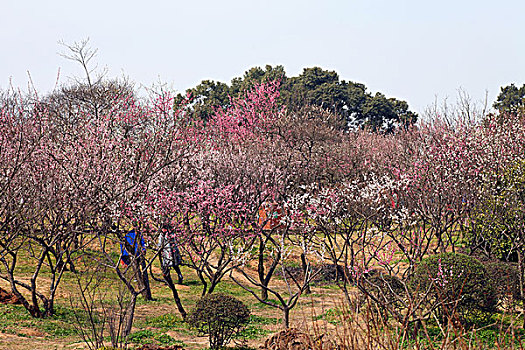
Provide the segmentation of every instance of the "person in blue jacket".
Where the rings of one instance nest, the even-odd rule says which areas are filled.
[[[150,287],[145,258],[146,249],[144,240],[142,234],[138,233],[134,228],[126,234],[124,242],[120,244],[121,252],[121,257],[120,259],[125,266],[132,266],[138,282],[142,290],[143,297],[147,300],[153,300]]]
[[[137,234],[134,228],[126,234],[125,238],[126,242],[125,244],[121,243],[120,245],[121,251],[121,261],[127,266],[131,264],[131,259],[128,251],[126,248],[131,248],[135,257],[139,256],[139,248],[144,255],[146,249],[144,240],[141,234],[139,234],[140,241],[138,243]]]

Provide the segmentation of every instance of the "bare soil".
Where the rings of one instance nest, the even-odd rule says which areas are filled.
[[[0,287],[0,303],[5,304],[21,304],[21,303],[17,297],[12,293]]]

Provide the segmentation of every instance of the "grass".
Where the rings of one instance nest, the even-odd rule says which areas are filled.
[[[56,301],[55,316],[45,319],[33,319],[21,305],[0,305],[0,333],[21,338],[20,343],[35,344],[46,341],[46,349],[82,342],[75,325],[77,323],[75,315],[86,318],[84,313],[71,307],[70,296],[78,296],[75,273],[65,272]],[[154,301],[146,301],[141,296],[137,300],[134,327],[128,341],[134,344],[180,345],[189,350],[204,349],[207,345],[207,338],[200,335],[184,322],[178,312],[169,288],[162,283],[150,279]],[[342,296],[339,287],[333,284],[312,285],[312,293],[302,298],[296,308],[291,311],[292,326],[309,323],[313,321],[322,323],[326,329],[336,329],[335,336],[345,334],[344,329],[364,315],[348,315],[337,298]],[[235,338],[246,348],[257,348],[268,336],[281,328],[281,311],[258,301],[249,293],[226,277],[214,291],[234,296],[244,302],[252,312],[249,323]],[[514,318],[499,315],[495,325],[472,332],[464,331],[461,336],[463,341],[477,344],[475,349],[492,348],[502,344],[509,347],[519,348],[519,340],[525,338],[525,330],[511,327]],[[202,286],[195,272],[183,266],[184,285],[177,287],[184,307],[188,313],[201,296]],[[441,348],[444,339],[441,329],[436,325],[429,323],[427,327],[427,334],[421,333],[418,339],[398,343],[391,349],[412,349],[418,346],[430,348]],[[104,302],[109,305],[113,305],[121,285],[115,273],[110,270],[103,276]],[[27,277],[32,271],[31,260],[25,257],[17,270]],[[379,332],[392,333],[382,336],[386,342],[395,343],[396,330],[387,330],[385,326],[376,328]],[[273,287],[285,291],[286,289],[281,279],[275,278]],[[366,332],[366,327],[360,328],[353,326],[353,332]],[[153,268],[159,278],[158,261],[154,261]],[[271,294],[269,301],[280,304]],[[13,350],[30,348],[16,345]],[[42,277],[46,278],[47,270],[43,269]],[[118,252],[113,252],[114,258],[118,260]],[[3,348],[2,339],[0,335],[0,348]],[[39,349],[43,347],[36,346],[32,349]],[[79,269],[85,265],[78,264]]]
[[[55,315],[49,318],[43,319],[38,319],[31,317],[24,307],[20,305],[8,305],[0,304],[0,332],[4,333],[25,336],[29,336],[24,333],[28,330],[35,330],[39,332],[44,336],[50,338],[63,338],[77,335],[77,330],[74,325],[76,321],[73,310],[64,306],[57,305],[55,311]]]
[[[337,325],[341,323],[341,316],[343,315],[343,311],[340,310],[342,309],[336,308],[329,308],[323,313],[319,315],[314,316],[313,319],[316,320],[324,320],[329,323],[335,325]]]
[[[186,327],[186,324],[180,316],[171,313],[147,318],[144,322],[144,325],[157,328],[158,329],[164,331],[175,329],[178,329]]]
[[[128,339],[131,343],[140,344],[175,345],[187,346],[184,341],[178,340],[165,333],[171,331],[181,335],[186,335],[192,337],[199,336],[198,332],[192,329],[177,315],[169,313],[163,315],[147,318],[139,328],[145,328],[130,335]],[[246,327],[233,338],[239,340],[247,339],[250,340],[257,340],[266,336],[272,332],[265,326],[277,324],[281,321],[276,318],[255,315],[251,315],[248,323]]]
[[[153,330],[159,333],[165,333],[169,331],[173,331],[181,335],[193,337],[198,336],[198,332],[191,329],[187,323],[183,321],[181,317],[172,313],[162,315],[150,317],[143,321],[143,323],[138,323],[136,328],[145,328]]]
[[[255,315],[251,315],[249,321],[247,325],[236,337],[236,339],[259,339],[266,336],[272,332],[263,326],[270,325],[280,324],[280,319],[269,317],[259,316]]]
[[[474,349],[523,349],[523,340],[525,333],[524,329],[516,329],[511,332],[501,328],[497,325],[490,327],[472,331],[458,330],[451,330],[448,336],[449,340],[445,339],[448,335],[444,335],[442,329],[435,325],[426,325],[424,334],[420,334],[417,340],[407,339],[398,345],[402,349],[412,349],[418,346],[424,349],[431,348],[437,349],[442,348],[444,343],[456,344],[456,348],[461,349],[465,348]],[[468,344],[463,348],[460,344]]]
[[[167,345],[177,345],[186,346],[186,344],[182,341],[175,339],[169,335],[161,332],[155,332],[148,329],[137,331],[131,334],[128,338],[128,342],[135,344],[144,344]]]
[[[247,296],[247,292],[241,287],[232,281],[226,280],[222,282],[216,287],[215,292],[218,292],[227,294],[235,297],[242,298]]]

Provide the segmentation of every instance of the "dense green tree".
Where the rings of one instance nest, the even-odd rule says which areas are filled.
[[[417,122],[418,114],[409,110],[408,102],[402,100],[398,100],[394,98],[390,98],[389,101],[392,105],[394,113],[396,114],[401,126],[405,127],[405,128]]]
[[[346,106],[347,108],[346,112],[350,116],[354,115],[359,116],[362,114],[362,110],[363,106],[369,97],[366,86],[364,84],[352,82],[348,82],[345,87],[346,91],[346,96],[347,102]]]
[[[500,94],[498,96],[496,101],[493,106],[498,109],[500,113],[524,113],[525,109],[525,84],[519,88],[513,84],[506,86],[501,88]]]
[[[397,124],[407,126],[416,122],[418,117],[416,113],[409,111],[407,102],[393,98],[387,99],[382,93],[371,94],[367,91],[366,86],[360,83],[341,81],[336,71],[329,71],[316,67],[304,69],[301,75],[288,79],[281,91],[284,103],[291,108],[307,105],[315,105],[331,111],[346,121],[347,127],[358,126],[366,126],[375,131],[392,131]]]
[[[279,65],[273,67],[270,65],[266,65],[264,70],[260,67],[254,67],[245,72],[243,78],[237,77],[232,79],[231,86],[231,93],[236,96],[241,92],[251,89],[255,84],[265,83],[265,82],[277,80],[283,83],[286,79],[286,74],[283,66]]]
[[[299,108],[306,105],[313,105],[318,106],[336,113],[341,113],[346,104],[346,91],[345,87],[346,83],[340,82],[338,74],[334,71],[325,71],[318,67],[304,69],[303,73],[296,77],[290,78],[282,88],[281,92],[283,96],[283,102],[288,106],[292,108]]]
[[[214,109],[220,107],[227,107],[230,102],[230,97],[232,94],[230,88],[227,84],[210,80],[204,80],[194,88],[186,90],[186,95],[178,94],[175,98],[175,109],[178,109],[184,105],[194,117],[207,121],[214,112]],[[185,102],[188,97],[190,100],[189,104],[185,105]]]
[[[281,84],[281,94],[279,102],[287,107],[291,113],[300,111],[306,106],[320,107],[331,112],[340,118],[345,128],[368,127],[374,131],[391,131],[397,126],[406,127],[416,122],[418,117],[416,113],[409,111],[408,102],[391,98],[386,98],[382,93],[370,94],[364,84],[341,80],[337,72],[325,70],[319,67],[305,68],[300,75],[293,77],[287,77],[283,66],[279,65],[273,67],[267,64],[264,69],[260,67],[254,67],[245,72],[243,76],[234,78],[229,86],[227,84],[206,80],[194,88],[187,90],[187,94],[191,95],[192,101],[186,108],[195,117],[207,120],[215,108],[228,106],[230,102],[230,97],[237,97],[242,93],[252,88],[255,84],[278,80]],[[175,108],[180,107],[186,97],[180,94],[176,98]]]
[[[383,94],[378,92],[372,97],[367,99],[363,106],[362,113],[362,118],[365,124],[369,126],[374,131],[382,129],[392,130],[394,121],[395,122],[400,120],[394,110],[394,106],[392,104]]]

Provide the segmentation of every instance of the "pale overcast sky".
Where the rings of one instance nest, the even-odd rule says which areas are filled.
[[[6,88],[11,78],[14,87],[27,87],[28,70],[36,87],[42,92],[50,91],[55,83],[59,67],[61,81],[81,73],[80,67],[58,55],[63,49],[57,42],[61,40],[70,43],[89,37],[92,47],[99,49],[97,60],[100,67],[107,67],[111,76],[126,75],[134,81],[147,86],[159,80],[181,92],[205,79],[228,82],[251,67],[280,64],[284,66],[288,76],[298,75],[305,67],[317,66],[338,72],[341,79],[364,83],[372,92],[381,91],[388,96],[407,100],[413,109],[420,112],[437,98],[454,100],[458,88],[462,88],[477,100],[481,100],[488,89],[490,102],[495,99],[501,86],[514,82],[520,85],[525,83],[525,0],[443,0],[437,1],[415,0],[330,0],[315,1],[301,0],[194,0],[190,1],[168,0],[135,1],[93,0],[88,1],[66,0],[0,0],[0,88]]]

